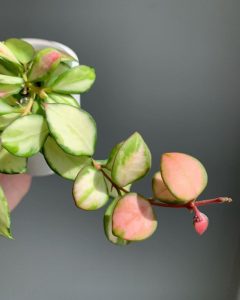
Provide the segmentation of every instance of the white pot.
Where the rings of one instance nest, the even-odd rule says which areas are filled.
[[[49,168],[42,154],[38,153],[28,159],[27,173],[32,175],[35,176],[41,176],[52,175],[53,171]],[[38,50],[49,47],[57,49],[70,55],[76,59],[78,61],[78,58],[76,54],[73,50],[66,46],[60,43],[54,41],[50,41],[41,39],[26,38],[22,38],[29,43],[37,50]],[[80,96],[78,95],[73,95],[79,103],[80,103]],[[72,67],[78,65],[78,62],[72,62]]]

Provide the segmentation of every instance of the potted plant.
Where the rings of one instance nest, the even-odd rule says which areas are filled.
[[[151,236],[157,227],[157,220],[152,207],[185,208],[194,212],[193,222],[195,229],[200,235],[204,233],[208,226],[208,217],[199,211],[199,207],[207,204],[231,202],[231,198],[225,197],[197,201],[198,197],[207,185],[207,172],[199,160],[187,154],[181,153],[166,153],[161,156],[160,167],[152,178],[152,197],[146,197],[133,191],[132,184],[136,181],[146,176],[151,167],[151,153],[142,136],[137,132],[114,146],[106,160],[97,160],[93,158],[95,150],[97,133],[96,124],[92,116],[80,107],[79,103],[72,95],[86,93],[92,86],[96,77],[94,68],[83,65],[78,65],[75,54],[53,46],[38,50],[25,40],[12,38],[0,43],[0,136],[1,140],[0,151],[0,173],[15,174],[27,172],[27,161],[39,153],[43,155],[49,168],[55,173],[73,182],[72,194],[77,207],[84,210],[96,210],[107,204],[108,206],[104,215],[104,229],[108,240],[115,244],[126,245],[131,242],[143,240]],[[0,233],[5,236],[11,238],[9,210],[4,190],[0,187]]]

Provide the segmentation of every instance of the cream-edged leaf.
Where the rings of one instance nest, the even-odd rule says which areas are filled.
[[[2,42],[0,42],[0,58],[4,59],[11,62],[15,64],[20,64],[19,62],[11,50]]]
[[[74,97],[70,95],[66,95],[55,93],[51,93],[46,96],[48,96],[44,101],[47,103],[53,103],[66,104],[74,106],[79,108],[80,106],[79,104]]]
[[[50,87],[51,87],[52,91],[65,94],[83,93],[89,90],[93,84],[95,80],[96,76],[95,71],[93,68],[87,66],[81,65],[73,68],[63,73],[52,83]]]
[[[96,139],[96,125],[94,120],[90,114],[83,110],[69,105],[63,104],[46,104],[45,106],[46,116],[50,132],[60,147],[66,152],[70,154],[78,156],[83,155],[89,156],[93,155],[95,149]]]
[[[90,165],[92,160],[89,157],[85,156],[74,156],[67,153],[62,150],[55,141],[52,137],[48,136],[48,137],[43,147],[43,153],[46,160],[49,166],[54,172],[67,179],[74,180],[78,174],[81,169],[87,165]]]
[[[9,209],[8,203],[5,196],[4,192],[1,186],[0,187],[0,234],[7,238],[12,239],[12,236],[10,228],[11,224]]]
[[[3,115],[11,113],[21,112],[19,111],[21,110],[20,107],[15,106],[15,107],[8,104],[6,100],[0,99],[0,116]]]
[[[119,197],[118,197],[114,199],[108,207],[104,215],[104,228],[105,234],[108,240],[114,244],[119,245],[125,245],[129,244],[129,241],[127,241],[114,235],[112,231],[112,217],[114,209],[119,199]]]
[[[29,157],[39,152],[43,145],[47,137],[48,133],[48,128],[46,122],[43,117],[44,116],[38,115],[27,115],[16,120],[9,125],[3,132],[1,137],[2,145],[6,150],[14,155],[22,157]]]
[[[9,50],[10,49],[11,51],[17,59],[17,60],[23,64],[27,64],[28,63],[33,59],[35,52],[35,51],[32,45],[23,40],[14,38],[11,38],[7,40],[6,39],[5,44]]]
[[[10,113],[8,114],[0,115],[0,131],[4,130],[7,126],[8,126],[14,121],[22,115],[19,113]]]
[[[98,170],[97,170],[92,166],[85,166],[79,173],[75,180],[73,188],[73,194],[76,205],[78,207],[85,210],[96,210],[100,208],[105,205],[109,198],[105,181],[104,182],[103,174]]]
[[[10,153],[5,149],[0,147],[0,173],[11,174],[17,174],[26,172],[27,164],[27,159],[25,158],[15,156]]]
[[[118,151],[114,160],[113,166],[112,167],[112,171],[111,175],[114,182],[122,187],[127,185],[141,178],[146,175],[149,170],[151,166],[151,154],[149,149],[143,139],[139,133],[136,132],[128,138],[122,145]]]

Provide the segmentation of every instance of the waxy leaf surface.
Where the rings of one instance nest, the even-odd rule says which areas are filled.
[[[12,239],[12,237],[10,227],[11,224],[9,210],[8,202],[7,201],[3,190],[1,186],[0,187],[0,234],[4,236],[5,237]]]
[[[67,179],[74,180],[82,168],[87,165],[90,165],[91,161],[90,157],[84,156],[74,156],[67,153],[62,150],[58,145],[53,138],[49,136],[46,141],[43,147],[43,153],[46,160],[51,169],[56,173],[63,177]]]
[[[83,93],[89,90],[93,84],[95,80],[96,76],[95,71],[94,69],[87,66],[81,65],[82,66],[77,66],[63,73],[54,81],[50,87],[51,87],[52,91],[59,93],[67,94],[76,93]]]
[[[113,220],[113,234],[125,240],[134,241],[140,241],[145,239],[149,237],[153,234],[157,227],[157,221],[151,205],[146,199],[139,195],[135,193],[130,193],[123,196],[117,203],[114,209],[112,220]]]
[[[141,178],[146,175],[149,170],[151,166],[151,154],[148,148],[140,134],[136,132],[127,139],[120,148],[117,153],[112,167],[112,178],[115,183],[122,187],[127,185]]]
[[[46,104],[45,108],[47,120],[50,132],[60,147],[66,152],[70,154],[78,156],[83,155],[89,156],[93,155],[95,149],[96,137],[96,125],[94,119],[87,112],[83,110],[69,105],[63,104]]]
[[[129,241],[127,241],[114,235],[112,231],[112,217],[114,209],[119,199],[119,197],[118,197],[114,199],[108,207],[104,215],[104,228],[105,234],[108,240],[114,244],[121,245],[125,245],[129,244]]]
[[[28,63],[33,59],[35,52],[35,51],[31,44],[28,43],[23,40],[14,38],[12,38],[5,41],[5,44],[11,51],[17,59],[17,60],[23,64],[27,64]]]
[[[6,150],[14,155],[22,157],[29,157],[39,152],[43,145],[47,137],[48,133],[48,128],[46,122],[42,116],[38,115],[27,115],[16,120],[9,125],[3,132],[1,137],[2,141],[2,145]]]
[[[97,170],[92,166],[85,166],[79,173],[74,183],[73,190],[73,194],[77,207],[86,210],[96,210],[100,208],[105,205],[109,198],[105,181],[104,182],[103,174],[98,170]]]
[[[160,166],[162,178],[165,184],[173,196],[185,203],[196,199],[201,193],[205,188],[207,184],[207,173],[204,167],[199,160],[189,155],[182,153],[164,153],[161,158]]]

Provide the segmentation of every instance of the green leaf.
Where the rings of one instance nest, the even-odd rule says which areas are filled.
[[[16,85],[23,86],[24,82],[24,80],[20,77],[11,76],[5,75],[0,75],[0,84],[7,85]]]
[[[21,114],[19,113],[10,113],[8,114],[0,115],[0,129],[1,131],[5,129],[8,126],[15,120],[21,116]]]
[[[18,93],[23,87],[24,82],[22,78],[18,77],[11,76],[5,75],[0,75],[0,98],[4,98],[10,96],[10,95]]]
[[[120,142],[122,143],[118,143],[112,150],[110,154],[107,162],[106,167],[108,170],[112,170],[113,164],[115,160],[117,154],[124,142]]]
[[[61,62],[66,63],[66,64],[69,63],[76,61],[75,62],[79,61],[75,59],[75,58],[64,52],[61,52],[62,56],[61,57]]]
[[[41,115],[45,117],[45,111],[42,106],[42,99],[41,99],[38,97],[37,96],[34,100],[34,102],[32,108],[32,112],[33,114],[37,114]]]
[[[104,215],[104,228],[105,234],[108,240],[114,244],[121,245],[125,245],[129,244],[129,241],[127,241],[114,235],[112,231],[112,215],[115,207],[119,199],[120,198],[115,198],[108,207]]]
[[[9,105],[12,106],[17,106],[15,107],[19,106],[17,97],[15,97],[19,95],[11,95],[5,98],[4,99],[3,101]]]
[[[112,171],[112,178],[114,182],[120,186],[125,186],[141,178],[146,175],[149,170],[151,166],[151,155],[150,151],[140,134],[136,132],[127,139],[123,144],[118,151],[113,164]]]
[[[17,59],[17,60],[23,64],[27,64],[28,63],[33,59],[35,52],[35,51],[31,44],[28,43],[20,39],[12,38],[5,41],[5,44],[11,51]]]
[[[4,59],[5,60],[9,61],[15,64],[20,64],[16,57],[15,56],[12,52],[4,43],[0,42],[0,58]]]
[[[65,153],[58,145],[53,138],[49,136],[46,141],[43,147],[43,153],[46,160],[49,166],[54,172],[67,179],[74,180],[78,174],[81,169],[87,165],[90,165],[92,160],[89,157],[85,156],[75,156]]]
[[[46,99],[43,100],[47,103],[53,103],[66,104],[74,106],[79,108],[80,106],[79,104],[74,97],[70,95],[66,95],[54,93],[50,93]]]
[[[37,53],[33,61],[33,63],[28,75],[28,79],[31,81],[38,81],[42,80],[48,76],[59,64],[61,59],[61,53],[55,49],[51,48],[45,48]]]
[[[52,83],[51,87],[54,92],[66,94],[83,93],[89,90],[93,84],[96,78],[95,71],[94,69],[87,66],[81,65],[82,66],[77,66],[63,73]]]
[[[60,147],[66,152],[70,154],[78,156],[82,155],[91,156],[93,155],[95,149],[96,139],[96,125],[94,120],[90,114],[83,110],[69,105],[63,104],[46,104],[45,108],[47,120],[50,132]]]
[[[8,203],[4,194],[4,192],[2,188],[0,186],[0,234],[7,238],[12,239],[12,237],[10,227],[11,223],[10,218],[9,208]]]
[[[0,147],[0,173],[11,174],[17,174],[26,172],[27,165],[27,161],[26,158],[17,157],[11,154],[5,149]]]
[[[152,207],[148,200],[139,195],[135,193],[129,193],[120,198],[114,208],[112,219],[112,226],[114,235],[128,241],[140,241],[145,239],[151,236],[155,231],[157,227],[157,221]]]
[[[16,74],[10,70],[5,66],[6,64],[5,65],[1,63],[3,62],[0,60],[0,74],[11,76],[13,76]]]
[[[59,76],[61,74],[70,69],[70,66],[68,64],[64,63],[59,63],[59,65],[51,72],[50,73],[48,77],[46,78],[44,86],[47,87],[51,86],[51,85]]]
[[[9,152],[14,155],[22,157],[29,157],[39,152],[43,145],[47,137],[48,133],[48,129],[45,119],[40,115],[27,115],[16,120],[12,123],[3,131],[1,139],[2,139],[2,146]]]
[[[85,210],[96,210],[100,208],[105,205],[108,200],[108,196],[106,184],[103,177],[102,173],[94,168],[93,166],[86,166],[81,170],[76,178],[73,188],[73,194],[76,205],[78,207]]]
[[[18,76],[23,74],[24,70],[22,65],[21,64],[17,64],[8,60],[0,56],[0,64],[3,72],[1,72],[2,74],[12,76]]]
[[[7,101],[3,100],[0,99],[0,116],[6,114],[17,112],[18,112],[20,111],[20,107],[16,107],[15,105],[15,107],[8,104],[7,105]]]

